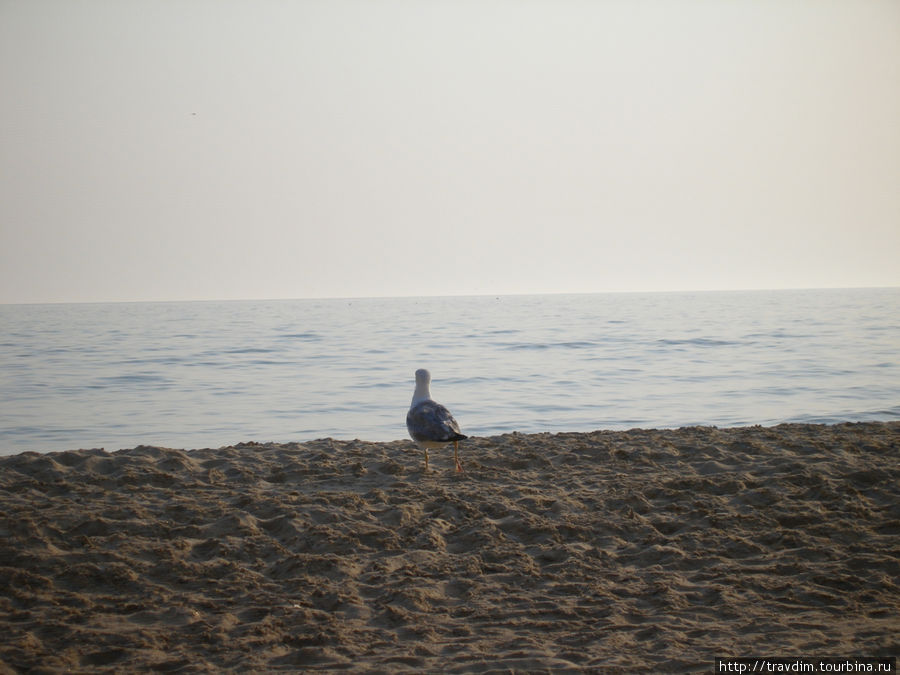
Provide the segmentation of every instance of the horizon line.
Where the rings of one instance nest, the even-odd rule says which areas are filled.
[[[120,300],[61,300],[0,302],[0,306],[57,305],[124,304],[153,304],[223,302],[283,302],[325,300],[347,301],[397,299],[439,298],[520,297],[544,296],[654,294],[704,293],[738,293],[761,292],[846,290],[881,290],[900,289],[900,285],[861,286],[801,286],[705,289],[692,288],[644,290],[556,291],[543,292],[459,293],[438,293],[415,295],[398,294],[394,295],[349,296],[341,295],[325,295],[266,297],[201,298]]]

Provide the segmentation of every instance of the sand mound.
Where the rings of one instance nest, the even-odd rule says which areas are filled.
[[[452,452],[432,454],[432,473],[422,474],[422,456],[410,442],[376,443],[321,440],[303,444],[246,444],[214,450],[184,451],[143,446],[114,453],[90,450],[42,455],[30,453],[0,459],[0,589],[0,660],[9,670],[302,670],[483,672],[652,669],[710,671],[715,656],[784,655],[897,655],[900,624],[900,423],[831,426],[795,425],[761,428],[511,435],[467,440],[460,450],[466,473],[452,472]]]

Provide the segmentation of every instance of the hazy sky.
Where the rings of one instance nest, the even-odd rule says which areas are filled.
[[[0,302],[148,300],[900,285],[900,3],[895,0],[445,0],[0,0]]]

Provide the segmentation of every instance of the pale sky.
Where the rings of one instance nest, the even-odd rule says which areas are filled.
[[[900,286],[900,3],[895,0],[243,0],[0,0],[0,302],[32,302],[329,297],[865,286]]]

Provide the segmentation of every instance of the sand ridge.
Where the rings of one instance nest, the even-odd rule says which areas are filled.
[[[652,670],[709,672],[715,656],[781,655],[896,656],[900,613],[900,423],[856,424],[507,435],[471,439],[461,444],[462,474],[453,472],[452,452],[432,452],[432,472],[422,473],[423,456],[412,442],[315,441],[301,444],[244,443],[232,447],[187,451],[143,446],[113,453],[92,450],[0,457],[0,659],[6,672],[158,670],[170,672],[308,670],[355,672],[552,672]]]

